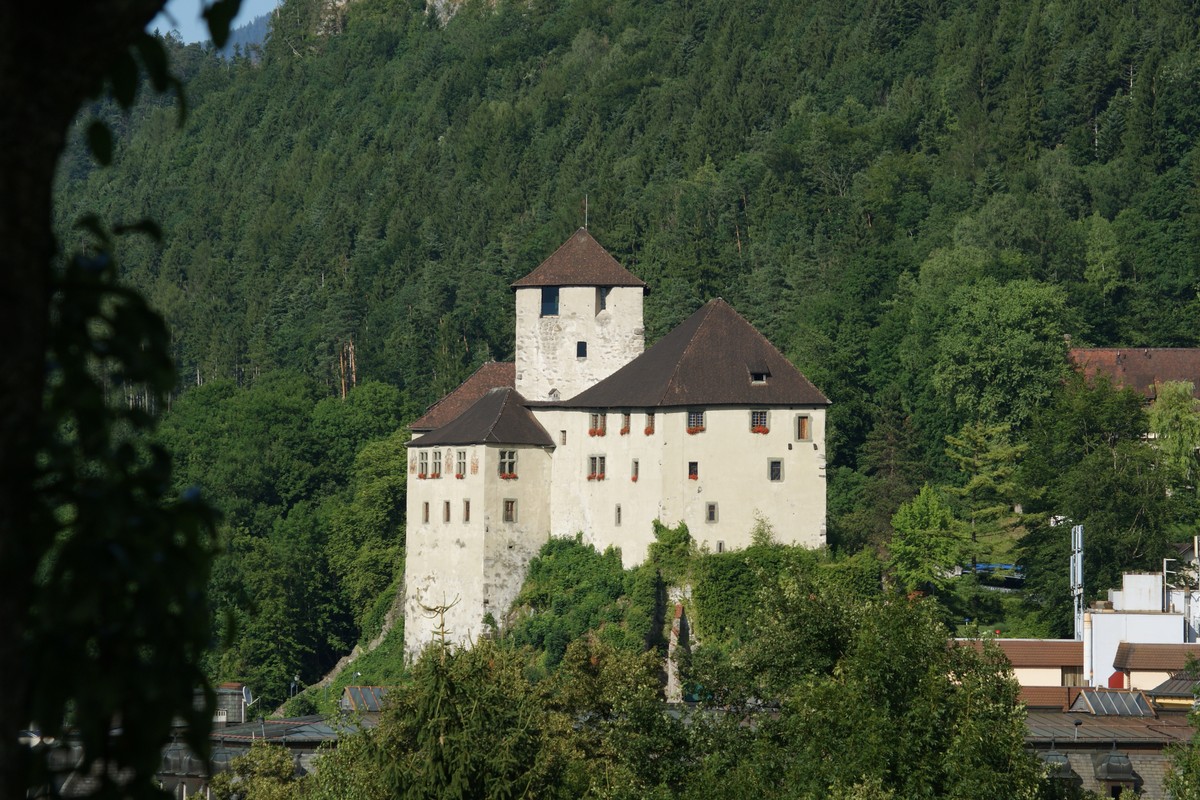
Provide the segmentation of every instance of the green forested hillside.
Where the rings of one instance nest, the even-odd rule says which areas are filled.
[[[957,520],[1003,543],[1027,534],[1022,552],[992,547],[1006,558],[1026,557],[1033,598],[1056,627],[1064,546],[1039,520],[988,519],[985,510],[1021,501],[1026,512],[1096,514],[1088,575],[1103,577],[1159,558],[1173,527],[1196,517],[1191,472],[1153,469],[1142,412],[1105,389],[1065,382],[1065,343],[1130,346],[1199,345],[1200,51],[1197,14],[1183,2],[812,0],[808,2],[589,0],[469,3],[443,26],[415,1],[358,0],[325,19],[316,0],[287,0],[258,62],[173,45],[175,63],[187,81],[187,122],[168,104],[149,105],[114,123],[120,135],[114,168],[94,171],[79,153],[70,156],[60,194],[61,232],[85,209],[118,223],[152,216],[165,231],[162,245],[128,240],[121,255],[129,279],[169,318],[183,386],[163,434],[225,512],[232,559],[225,598],[268,581],[249,558],[287,572],[280,552],[304,562],[301,540],[332,563],[338,504],[354,503],[353,450],[387,431],[367,426],[348,438],[276,437],[264,409],[317,415],[350,374],[395,388],[390,421],[406,421],[487,359],[512,357],[512,281],[532,269],[583,222],[584,195],[595,238],[648,283],[647,336],[656,338],[712,296],[728,298],[831,398],[830,536],[839,548],[887,547],[895,511],[927,482],[941,483]],[[331,586],[301,589],[280,608],[334,608],[337,625],[315,620],[271,672],[277,682],[301,666],[307,680],[357,633],[346,585],[358,573],[345,563]],[[970,489],[970,449],[998,454],[1009,475],[986,496]],[[228,451],[251,456],[225,467],[211,426],[228,400],[251,428],[228,430]],[[399,544],[398,520],[378,525],[381,553]],[[260,475],[255,438],[280,459]],[[244,653],[226,664],[230,675],[262,660]],[[358,587],[360,600],[391,577],[376,574]],[[957,459],[945,453],[952,433],[962,442]],[[927,536],[918,520],[905,535]]]

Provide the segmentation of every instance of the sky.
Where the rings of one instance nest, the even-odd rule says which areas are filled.
[[[147,28],[152,31],[157,29],[164,34],[171,30],[177,30],[185,43],[202,42],[209,40],[208,28],[200,15],[203,7],[207,4],[202,0],[168,0],[164,11],[155,18]],[[272,10],[280,4],[280,0],[242,0],[239,13],[231,25],[231,30],[247,22]]]

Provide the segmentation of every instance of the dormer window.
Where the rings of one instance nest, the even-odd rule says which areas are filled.
[[[553,316],[558,316],[559,312],[559,287],[542,287],[541,292],[541,310],[540,314],[542,317]]]
[[[768,371],[751,371],[750,375],[752,385],[765,385],[770,374]]]

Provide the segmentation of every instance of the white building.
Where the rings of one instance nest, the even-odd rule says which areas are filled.
[[[759,518],[771,526],[780,541],[818,548],[825,543],[825,411],[830,402],[723,299],[712,300],[643,353],[643,282],[616,262],[583,228],[536,269],[513,285],[516,297],[516,364],[486,364],[414,423],[409,459],[406,571],[405,648],[413,655],[429,642],[442,618],[451,641],[469,642],[481,635],[487,614],[500,625],[520,587],[529,561],[550,537],[579,535],[599,549],[619,547],[626,567],[642,562],[653,539],[652,521],[685,522],[695,539],[715,551],[745,547]],[[453,605],[440,619],[426,609]]]

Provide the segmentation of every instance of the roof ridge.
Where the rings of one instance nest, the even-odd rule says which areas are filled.
[[[504,413],[513,390],[506,387],[502,387],[498,390],[505,393],[505,396],[499,405],[498,409],[494,418],[487,427],[487,436],[490,437],[494,436],[494,431]],[[490,391],[497,391],[496,388]]]
[[[669,379],[664,383],[663,392],[658,399],[662,403],[671,387],[675,385],[675,380],[695,342],[697,335],[707,321],[711,313],[714,301],[710,300],[702,306],[699,310],[704,312],[676,362]]]

